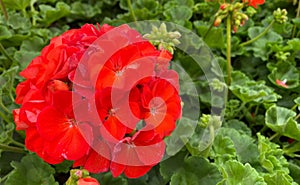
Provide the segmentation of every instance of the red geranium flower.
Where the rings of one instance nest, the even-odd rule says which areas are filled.
[[[165,149],[165,144],[162,140],[161,137],[152,130],[148,131],[141,131],[137,132],[131,137],[127,137],[120,141],[114,148],[111,165],[110,166],[110,170],[113,176],[116,177],[123,173],[130,178],[137,178],[145,174],[162,159]]]
[[[249,4],[248,5],[253,7],[256,8],[257,8],[257,5],[261,5],[264,4],[265,0],[243,0],[244,4],[245,2]]]
[[[142,112],[143,113],[141,118],[145,120],[146,124],[150,127],[154,128],[157,133],[163,138],[169,135],[175,128],[175,124],[176,120],[180,118],[181,112],[181,106],[180,102],[181,102],[177,89],[167,80],[159,78],[155,78],[150,77],[142,80],[137,86],[137,90],[132,91],[131,95],[131,99],[133,99],[140,96],[141,97],[140,101]]]
[[[92,25],[86,24],[82,28],[70,30],[51,40],[49,45],[42,50],[41,55],[35,58],[20,74],[26,80],[18,85],[16,91],[17,95],[16,102],[22,106],[13,111],[17,130],[25,130],[26,134],[25,145],[30,151],[35,152],[48,163],[56,164],[66,160],[74,161],[73,167],[81,166],[94,173],[104,172],[110,170],[115,177],[122,173],[131,178],[141,177],[162,159],[165,150],[164,137],[168,136],[175,128],[175,122],[179,119],[181,112],[178,78],[177,72],[167,69],[172,56],[167,50],[157,50],[150,42],[146,40],[136,31],[125,25],[116,28],[106,25],[96,27]],[[80,179],[80,183],[97,183],[89,178]],[[154,151],[155,155],[151,155]]]
[[[91,143],[91,141],[86,141],[86,138],[83,137],[77,125],[80,124],[80,128],[84,127],[85,132],[87,132],[91,139],[93,137],[92,128],[88,125],[84,123],[79,123],[75,120],[73,113],[72,100],[72,92],[68,91],[59,91],[54,94],[53,105],[50,105],[44,108],[38,117],[37,124],[38,131],[43,138],[48,141],[51,142],[52,146],[50,144],[49,149],[52,147],[51,154],[58,157],[61,156],[68,160],[75,160],[79,159],[88,153],[90,147],[88,143]]]

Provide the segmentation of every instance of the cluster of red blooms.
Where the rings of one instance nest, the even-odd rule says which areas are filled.
[[[110,171],[115,177],[123,173],[130,178],[135,178],[145,174],[162,159],[165,151],[165,146],[163,139],[171,134],[175,127],[176,121],[181,115],[181,102],[179,94],[178,73],[167,68],[172,56],[167,50],[157,50],[150,42],[146,40],[136,31],[125,25],[114,27],[106,25],[96,27],[87,23],[79,29],[72,29],[51,40],[50,44],[43,49],[40,56],[34,58],[27,68],[19,74],[26,79],[18,85],[16,91],[17,95],[16,102],[22,106],[13,112],[17,130],[24,130],[26,134],[25,144],[28,150],[34,152],[48,163],[57,164],[65,160],[74,160],[74,167],[81,166],[93,173]]]

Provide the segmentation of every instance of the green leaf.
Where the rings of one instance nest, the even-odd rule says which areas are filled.
[[[274,143],[273,143],[259,133],[257,134],[258,138],[258,147],[260,154],[260,162],[263,167],[269,172],[272,173],[275,171],[280,170],[286,172],[284,173],[288,173],[289,172],[288,167],[288,163],[286,159],[283,155],[284,153],[282,149],[280,149],[280,146]]]
[[[243,73],[239,71],[236,71],[232,72],[232,82],[229,88],[235,96],[236,96],[245,103],[251,102],[260,103],[265,103],[276,102],[277,100],[280,96],[274,92],[274,90],[269,87],[265,85],[265,81],[257,81],[251,80]]]
[[[293,119],[296,115],[296,113],[286,108],[277,106],[272,106],[267,110],[265,120],[267,126],[275,132],[276,132],[280,134],[294,139],[298,141],[300,140],[300,125]]]
[[[293,181],[293,180],[286,172],[282,171],[276,171],[276,172],[272,174],[268,174],[264,175],[264,179],[267,184],[270,185],[296,185],[298,184]]]
[[[70,8],[66,3],[62,2],[58,2],[55,7],[55,8],[51,6],[47,5],[39,5],[41,15],[43,19],[41,20],[40,21],[46,25],[46,28],[54,22],[66,16],[70,13]]]
[[[224,137],[229,137],[233,142],[236,152],[238,160],[243,163],[257,164],[259,162],[258,159],[259,153],[257,147],[254,143],[254,139],[250,136],[245,134],[243,134],[234,129],[230,128],[225,128],[223,127],[219,129],[218,134],[218,135],[222,135]]]
[[[3,0],[3,2],[7,8],[17,10],[25,10],[27,6],[28,7],[30,5],[30,1],[32,0]]]
[[[210,157],[212,157],[215,161],[215,163],[219,165],[224,163],[229,160],[237,158],[236,157],[236,150],[233,142],[230,137],[227,136],[217,135],[212,146],[212,149]]]
[[[73,3],[72,2],[70,12],[72,15],[71,19],[84,19],[91,18],[97,15],[97,14],[101,14],[102,2],[97,2],[97,3],[92,5],[92,4],[83,3],[79,1],[77,1]]]
[[[170,136],[165,139],[166,147],[166,151],[168,155],[172,156],[179,152],[181,149],[188,141],[193,134],[196,126],[197,125],[197,121],[182,117],[178,122],[176,127],[175,129]]]
[[[267,185],[264,181],[263,177],[261,177],[257,171],[253,168],[248,163],[244,165],[238,161],[232,160],[231,161],[227,161],[222,168],[223,178],[225,179],[221,182],[217,184],[220,185],[224,184],[229,185],[239,185],[237,184],[244,185]]]
[[[28,31],[31,27],[31,23],[29,18],[25,17],[19,13],[13,13],[15,14],[10,14],[8,18],[7,25],[11,27],[12,29],[16,30],[20,29],[26,31]]]
[[[289,166],[290,176],[294,179],[295,183],[296,181],[299,185],[300,181],[300,161],[298,160],[290,160],[289,162]]]
[[[171,157],[166,160],[162,161],[159,165],[160,165],[160,172],[164,179],[168,181],[171,179],[172,175],[176,172],[182,167],[184,163],[184,159],[187,154],[184,152],[180,152],[173,156]]]
[[[219,181],[221,180],[221,175],[216,166],[210,163],[205,159],[201,157],[190,157],[184,160],[184,166],[176,173],[172,176],[171,180],[170,185],[200,185],[204,183],[205,181],[205,185],[214,185]]]
[[[6,26],[0,25],[0,40],[7,39],[11,37],[12,35],[12,34]]]
[[[234,128],[234,129],[238,131],[242,134],[245,134],[251,136],[252,134],[252,132],[250,128],[243,122],[236,119],[231,119],[233,120],[230,120],[224,123],[224,127]]]
[[[69,173],[71,166],[72,168],[73,163],[72,161],[68,161],[66,160],[61,163],[54,165],[55,169],[57,173]]]
[[[212,29],[208,31],[209,27],[205,22],[201,21],[195,21],[194,24],[195,28],[196,27],[198,34],[202,36],[203,37],[205,36],[204,40],[207,45],[212,48],[225,48],[225,44],[224,39],[225,41],[223,30],[222,28],[213,27]]]
[[[299,86],[299,73],[296,67],[287,62],[280,62],[275,65],[272,65],[271,73],[272,74],[268,75],[269,80],[275,85],[282,88],[287,89],[295,88]],[[285,88],[281,86],[276,83],[276,80],[285,81],[286,81],[286,83],[287,87]]]
[[[113,177],[111,173],[109,172],[105,173],[91,174],[90,175],[90,176],[98,180],[99,183],[101,184],[118,185],[128,185],[127,178],[126,180],[123,176]]]
[[[269,30],[266,35],[256,41],[250,46],[246,49],[252,50],[254,56],[260,58],[265,61],[267,60],[269,56],[272,52],[268,49],[268,45],[266,44],[273,43],[281,43],[283,39],[282,40],[282,36],[271,30]],[[248,34],[251,39],[253,39],[254,38],[262,32],[263,32],[265,28],[261,27],[251,27],[250,29],[249,27]]]
[[[221,122],[220,118],[216,116],[212,116],[208,123],[206,128],[204,128],[199,125],[196,128],[194,133],[186,145],[186,147],[193,156],[206,156],[214,140],[215,134],[215,133],[219,128],[221,126]]]
[[[166,18],[167,21],[173,21],[178,24],[183,25],[192,17],[193,13],[193,12],[190,7],[184,6],[176,6],[165,10],[163,13]]]
[[[37,156],[32,154],[28,154],[28,155],[22,158],[21,162],[18,162],[14,161],[10,164],[12,165],[14,169],[10,174],[5,184],[8,185],[42,185],[40,184],[47,185],[54,185],[58,184],[54,179],[53,175],[55,171],[51,166],[46,163],[42,161],[42,159]]]

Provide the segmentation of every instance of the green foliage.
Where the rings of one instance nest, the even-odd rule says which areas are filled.
[[[267,185],[267,184],[264,180],[254,168],[253,168],[247,163],[244,165],[241,163],[235,160],[231,160],[226,162],[222,168],[222,171],[224,179],[219,183],[217,184],[220,185],[224,184],[229,185],[234,185],[238,184],[249,185]]]
[[[11,164],[14,169],[10,174],[6,182],[6,185],[14,185],[18,184],[31,185],[39,185],[43,184],[48,185],[55,185],[59,183],[55,182],[53,174],[55,173],[55,171],[51,166],[44,162],[37,156],[32,154],[28,154],[28,155],[22,158],[21,162],[12,162]]]
[[[239,184],[246,185],[289,185],[300,184],[300,128],[299,124],[300,110],[300,38],[300,18],[296,16],[298,4],[293,4],[292,0],[282,0],[266,1],[256,9],[252,7],[245,7],[241,10],[248,15],[249,20],[234,33],[231,33],[232,84],[226,85],[222,80],[227,78],[227,50],[225,18],[218,27],[212,26],[220,5],[217,1],[195,0],[131,0],[131,8],[126,0],[72,0],[2,0],[6,8],[8,20],[1,11],[0,19],[0,184],[10,185],[63,184],[68,177],[73,161],[50,166],[34,155],[25,150],[23,145],[25,137],[25,132],[16,131],[13,121],[12,110],[18,107],[14,102],[16,86],[23,79],[17,74],[26,67],[33,58],[39,55],[43,47],[47,45],[52,37],[56,36],[71,28],[77,28],[85,23],[100,24],[108,23],[115,26],[125,23],[144,20],[158,20],[172,22],[184,27],[200,37],[198,41],[183,33],[179,41],[188,44],[180,46],[191,52],[191,46],[200,50],[189,56],[176,47],[171,67],[179,72],[181,88],[180,92],[183,105],[183,115],[172,135],[166,139],[166,158],[143,177],[136,179],[129,179],[124,176],[114,178],[111,173],[92,174],[103,185],[163,185],[167,184],[176,185],[235,185]],[[284,24],[274,23],[267,33],[251,44],[242,45],[247,41],[254,39],[264,31],[273,19],[273,11],[279,8],[287,8],[289,18]],[[279,84],[278,80],[285,82],[286,87]],[[223,92],[228,90],[228,96],[223,96]],[[198,59],[201,63],[197,63],[193,59]],[[208,75],[208,71],[213,73]]]

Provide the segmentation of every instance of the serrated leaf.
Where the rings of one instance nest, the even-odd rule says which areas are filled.
[[[212,146],[211,156],[215,161],[215,163],[219,165],[224,163],[226,161],[236,158],[236,150],[233,141],[227,136],[217,135]]]
[[[200,185],[204,183],[205,181],[205,185],[214,185],[219,181],[221,180],[221,175],[216,166],[210,163],[205,159],[201,157],[190,157],[184,160],[184,166],[176,173],[172,176],[171,180],[170,185]]]
[[[12,34],[6,26],[0,25],[0,40],[7,39],[11,37],[12,35]]]
[[[25,31],[26,31],[31,28],[31,23],[29,18],[25,17],[19,13],[13,13],[15,14],[10,14],[8,18],[7,25],[11,27],[12,29],[16,30],[21,29]]]
[[[3,2],[7,8],[13,9],[16,10],[25,10],[27,6],[28,7],[30,5],[30,1],[32,0],[3,0]]]
[[[222,135],[224,137],[229,137],[233,142],[234,146],[236,150],[237,157],[240,162],[245,163],[255,164],[259,162],[258,159],[259,153],[257,147],[254,143],[254,139],[250,136],[243,134],[234,129],[230,128],[223,128],[223,127],[219,129],[218,134],[218,135]],[[251,154],[251,155],[248,154],[252,153]]]
[[[72,15],[71,19],[82,19],[91,18],[97,15],[97,14],[101,14],[102,3],[103,2],[99,1],[95,4],[81,3],[83,2],[77,1],[73,3],[72,2],[70,12]]]
[[[264,181],[264,180],[255,169],[251,167],[251,165],[247,163],[244,165],[241,163],[237,161],[231,160],[232,161],[227,161],[222,168],[223,178],[225,179],[221,182],[217,184],[220,185],[224,184],[229,185],[239,185],[237,184],[244,185],[267,185]]]
[[[242,134],[245,134],[251,136],[252,134],[252,132],[250,128],[243,122],[236,119],[231,119],[233,120],[227,120],[229,121],[225,122],[224,127],[234,128],[234,129],[238,131]]]
[[[274,143],[273,143],[259,133],[257,134],[258,138],[258,147],[260,154],[260,162],[263,167],[269,172],[272,173],[275,171],[280,170],[286,172],[284,173],[288,173],[289,172],[288,167],[288,163],[286,159],[283,155],[284,153],[280,147],[280,146]]]
[[[55,7],[55,8],[51,6],[47,5],[39,5],[41,15],[43,19],[40,21],[43,23],[48,27],[50,25],[54,22],[64,17],[70,13],[70,6],[63,2],[58,2]]]
[[[266,61],[271,53],[271,52],[268,48],[267,44],[270,43],[281,43],[283,39],[282,40],[282,36],[271,30],[269,30],[266,35],[265,35],[261,38],[257,40],[250,46],[247,48],[253,51],[253,55],[256,57],[260,58],[265,61]],[[263,32],[265,28],[261,27],[252,27],[248,29],[248,34],[251,39],[255,38],[258,35]]]
[[[294,139],[299,141],[300,139],[300,125],[293,119],[296,115],[296,113],[286,108],[277,106],[272,106],[267,110],[265,120],[267,126],[275,132],[276,132],[280,134]]]
[[[258,103],[265,103],[276,102],[279,97],[280,99],[280,96],[274,92],[274,90],[269,87],[265,85],[265,81],[258,81],[250,80],[246,75],[239,71],[235,71],[233,72],[232,73],[232,82],[229,88],[235,96],[236,96],[245,103],[251,102]]]
[[[186,21],[187,21],[192,17],[193,13],[193,11],[189,7],[180,5],[182,6],[176,6],[165,10],[163,13],[166,18],[167,21],[174,21],[174,22],[179,24],[184,25]]]
[[[53,175],[55,171],[52,167],[43,161],[42,160],[42,159],[37,156],[33,154],[28,154],[28,155],[22,158],[21,162],[18,162],[14,161],[10,164],[12,165],[14,169],[10,174],[5,184],[8,185],[42,185],[40,184],[47,185],[58,185],[58,184],[54,179]]]
[[[267,184],[270,185],[297,185],[297,183],[293,182],[293,180],[286,172],[282,171],[276,171],[276,172],[272,174],[268,174],[264,175],[264,179]]]

